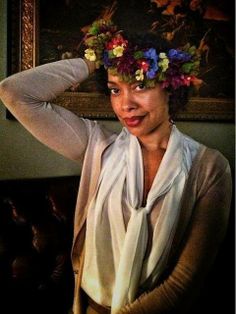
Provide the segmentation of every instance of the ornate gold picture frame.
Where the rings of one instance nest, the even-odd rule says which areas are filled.
[[[39,11],[39,0],[23,0],[19,1],[13,1],[9,9],[11,17],[11,24],[10,29],[12,34],[11,41],[11,73],[28,69],[37,65],[39,58]],[[56,99],[55,102],[69,109],[82,117],[97,119],[114,119],[115,116],[110,106],[109,97],[103,94],[95,92],[85,93],[87,92],[64,92],[61,96]],[[234,121],[234,99],[212,98],[204,98],[192,97],[189,102],[185,111],[178,113],[177,120],[206,121],[226,121],[230,122]]]

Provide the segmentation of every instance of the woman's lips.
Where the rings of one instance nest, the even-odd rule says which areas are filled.
[[[125,118],[123,119],[128,127],[137,127],[140,123],[141,125],[141,123],[144,118],[144,116],[136,116],[129,118]]]

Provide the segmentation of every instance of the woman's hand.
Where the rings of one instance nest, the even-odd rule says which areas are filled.
[[[95,63],[96,62],[90,61],[84,58],[83,60],[85,61],[87,65],[89,70],[89,74],[91,74],[96,70],[96,66]]]

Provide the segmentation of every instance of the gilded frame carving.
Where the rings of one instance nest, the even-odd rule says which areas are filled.
[[[19,32],[18,30],[19,38],[19,52],[17,57],[12,57],[12,68],[15,68],[16,59],[18,58],[18,70],[22,71],[33,67],[38,64],[38,37],[39,31],[38,10],[39,0],[21,0],[18,4],[17,10],[19,10]],[[185,111],[178,113],[177,120],[194,121],[221,121],[230,122],[234,121],[234,99],[202,98],[192,97]],[[84,117],[96,119],[113,119],[115,116],[109,104],[109,97],[99,93],[65,92],[54,101],[71,110],[81,117]],[[14,37],[11,44],[14,44]]]

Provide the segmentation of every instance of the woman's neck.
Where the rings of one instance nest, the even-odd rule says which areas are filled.
[[[142,150],[149,152],[153,152],[159,150],[166,150],[171,132],[173,124],[168,121],[168,122],[161,125],[152,133],[145,137],[139,138],[140,144],[142,148]]]

